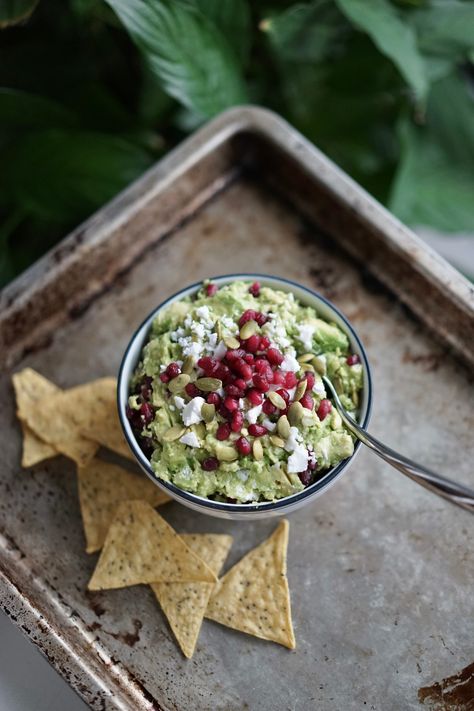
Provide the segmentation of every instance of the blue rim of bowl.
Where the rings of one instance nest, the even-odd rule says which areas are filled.
[[[343,471],[354,458],[361,446],[361,441],[356,441],[353,454],[328,471],[323,476],[301,492],[273,501],[244,504],[236,504],[224,502],[218,502],[194,494],[161,479],[156,476],[147,458],[141,449],[135,437],[130,437],[127,431],[125,409],[126,402],[122,403],[120,394],[124,368],[130,351],[138,335],[146,324],[152,320],[167,304],[186,292],[195,293],[202,285],[204,280],[200,280],[181,289],[170,296],[149,313],[134,332],[123,355],[119,370],[117,384],[117,403],[119,418],[124,435],[131,450],[150,479],[156,484],[175,494],[178,498],[182,498],[198,506],[230,513],[245,513],[273,511],[297,504],[328,487]],[[281,277],[260,273],[237,273],[209,277],[208,281],[217,282],[223,279],[236,279],[245,280],[260,279],[274,280],[302,290],[316,297],[330,308],[343,321],[348,332],[360,351],[364,368],[364,389],[367,389],[367,408],[361,426],[366,428],[370,420],[372,408],[372,381],[371,372],[365,349],[353,326],[341,311],[331,302],[316,291],[294,281]]]

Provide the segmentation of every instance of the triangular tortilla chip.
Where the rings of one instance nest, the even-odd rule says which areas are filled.
[[[33,370],[28,368],[12,376],[17,398],[19,416],[39,438],[51,445],[60,452],[77,462],[80,466],[84,466],[94,455],[98,447],[95,443],[83,437],[79,432],[68,414],[68,391],[62,391]]]
[[[251,551],[223,576],[213,591],[205,616],[231,628],[265,639],[279,643],[291,649],[295,648],[295,640],[292,625],[290,600],[286,570],[286,558],[289,523],[284,519],[272,535],[256,548]]]
[[[190,659],[193,654],[209,599],[215,584],[211,583],[188,582],[190,583],[156,583],[151,585],[172,630],[185,656]],[[232,537],[227,535],[213,534],[181,534],[182,539],[199,557],[205,561],[214,573],[218,575],[232,544]]]
[[[143,583],[200,581],[216,582],[217,578],[208,566],[197,556],[191,550],[174,530],[148,503],[141,501],[130,501],[119,504],[113,521],[109,529],[102,552],[88,587],[93,590],[120,588]]]
[[[138,475],[130,472],[119,466],[94,458],[86,467],[77,469],[80,504],[87,546],[85,551],[92,553],[99,550],[103,545],[109,528],[119,503],[135,499],[147,501],[153,508],[172,500],[160,488],[142,474]]]
[[[134,456],[127,444],[119,420],[117,408],[117,382],[114,377],[103,378],[68,390],[68,405],[70,415],[80,432],[89,439],[125,457],[133,460]]]
[[[23,435],[23,444],[21,465],[26,468],[30,467],[40,462],[53,457],[59,454],[57,450],[51,445],[41,440],[23,421],[21,424]]]

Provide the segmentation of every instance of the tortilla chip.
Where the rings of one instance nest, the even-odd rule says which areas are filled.
[[[63,391],[32,369],[28,368],[13,375],[13,382],[17,398],[19,416],[40,439],[53,446],[59,452],[64,454],[83,466],[93,457],[97,449],[97,445],[84,437],[80,434],[68,413],[68,391]]]
[[[40,462],[53,457],[59,454],[57,450],[51,445],[40,439],[25,423],[21,422],[21,424],[23,435],[23,444],[21,465],[26,468],[30,467]]]
[[[113,589],[139,584],[148,584],[156,582],[184,582],[195,581],[216,582],[217,578],[210,568],[189,548],[167,522],[147,502],[134,500],[120,503],[108,532],[98,563],[88,586],[90,590]]]
[[[257,637],[279,643],[291,649],[295,649],[295,640],[292,626],[290,598],[286,570],[286,558],[289,523],[284,519],[268,539],[251,551],[223,576],[213,591],[205,616],[224,625]]]
[[[68,391],[68,400],[70,416],[83,436],[125,457],[133,460],[134,456],[126,442],[118,415],[116,398],[117,382],[114,377],[104,378],[79,386]]]
[[[215,584],[203,582],[191,582],[187,583],[156,583],[151,585],[172,630],[185,656],[190,659],[193,654],[209,599]],[[232,544],[232,537],[227,535],[213,534],[181,534],[182,539],[199,557],[206,561],[213,572],[218,575]]]
[[[147,501],[153,508],[168,502],[172,499],[145,476],[132,473],[119,466],[95,458],[83,468],[77,467],[80,504],[86,541],[86,552],[92,553],[101,549],[119,503],[135,499]]]

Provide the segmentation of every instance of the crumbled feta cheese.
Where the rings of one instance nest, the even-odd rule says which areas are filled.
[[[291,352],[285,353],[284,359],[280,366],[280,369],[285,372],[291,371],[292,372],[297,372],[301,367],[295,356]]]
[[[295,450],[298,446],[302,439],[302,435],[301,434],[297,427],[292,426],[290,429],[290,434],[285,444],[285,449],[287,452],[291,452]]]
[[[298,333],[298,338],[302,343],[304,347],[308,352],[312,352],[313,346],[312,340],[315,330],[315,326],[309,323],[307,324],[302,324],[297,327]]]
[[[321,466],[326,466],[329,464],[329,460],[331,444],[330,435],[325,437],[321,438],[317,444],[317,449],[320,461]]]
[[[162,373],[166,370],[167,366],[166,364],[160,364],[159,369],[160,369],[160,373]]]
[[[273,432],[276,428],[276,423],[273,422],[267,418],[263,420],[262,424],[266,427],[269,432]]]
[[[327,397],[326,396],[326,393],[323,381],[320,378],[315,380],[315,383],[312,389],[314,393],[323,398]]]
[[[185,426],[190,426],[190,425],[199,423],[202,419],[201,414],[201,410],[203,405],[205,401],[202,397],[198,396],[188,402],[183,409],[181,413],[183,422]]]
[[[200,448],[200,442],[195,432],[190,431],[183,435],[179,440],[181,443],[194,448]]]
[[[286,330],[279,317],[266,322],[261,331],[270,338],[273,343],[283,349],[288,348],[291,344],[291,342],[287,335]]]
[[[298,445],[290,456],[287,463],[287,469],[288,473],[296,473],[305,471],[308,467],[308,462],[309,458],[307,449],[302,445]]]
[[[247,481],[249,474],[248,470],[243,469],[237,471],[236,474],[239,479],[244,482]]]
[[[186,403],[185,399],[179,396],[174,396],[174,402],[176,406],[179,410],[182,410],[184,407]]]
[[[196,309],[196,314],[200,319],[205,320],[210,320],[210,313],[208,305],[204,305],[199,307]]]
[[[262,410],[262,405],[258,405],[246,411],[246,418],[250,424],[255,424]]]
[[[221,360],[227,352],[227,348],[224,342],[220,341],[218,345],[216,347],[213,354],[215,358]],[[215,334],[216,336],[217,338],[217,334]]]

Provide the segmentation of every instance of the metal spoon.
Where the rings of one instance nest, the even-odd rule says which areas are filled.
[[[474,491],[433,472],[426,468],[399,454],[376,439],[354,421],[342,405],[338,395],[332,383],[326,376],[322,376],[323,381],[333,400],[337,410],[347,428],[364,444],[371,449],[379,456],[401,472],[425,488],[455,504],[474,513]]]

